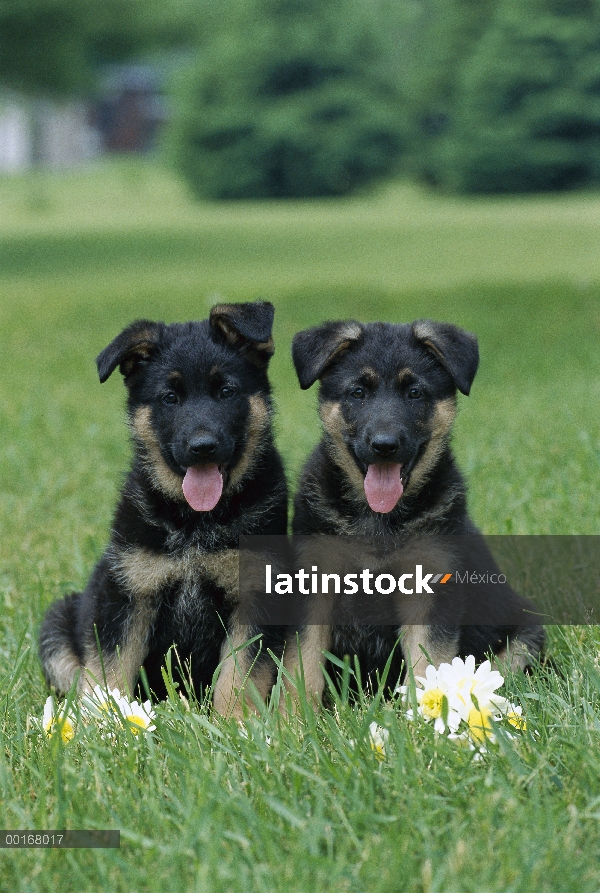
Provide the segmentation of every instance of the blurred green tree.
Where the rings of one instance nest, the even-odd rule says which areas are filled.
[[[393,171],[404,149],[402,111],[392,50],[382,22],[386,3],[349,0],[233,0],[224,9],[220,23],[208,37],[193,62],[181,73],[174,94],[174,105],[168,140],[175,162],[197,195],[217,199],[342,195]]]
[[[432,178],[430,156],[435,155],[438,141],[446,131],[451,120],[461,71],[466,59],[472,55],[474,46],[486,29],[497,0],[401,0],[396,6],[396,27],[399,75],[406,104],[406,111],[410,124],[410,166],[413,173],[427,181]],[[402,21],[397,17],[401,9]]]
[[[193,0],[0,0],[0,85],[31,93],[74,94],[88,90],[94,85],[98,63],[124,59],[151,47],[182,42],[195,18]]]
[[[558,190],[600,183],[600,0],[500,0],[489,26],[461,71],[454,99],[451,123],[447,132],[435,147],[434,179],[450,190],[469,193],[495,193]]]

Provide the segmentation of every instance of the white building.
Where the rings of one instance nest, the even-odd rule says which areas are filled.
[[[0,172],[13,172],[29,167],[32,160],[32,147],[30,119],[24,106],[20,105],[15,101],[0,102]]]
[[[39,163],[56,168],[73,165],[97,156],[101,151],[101,140],[99,132],[88,121],[88,107],[82,102],[70,102],[60,103],[43,100],[34,101],[14,96],[0,97],[0,172],[14,172],[28,168],[33,163]]]

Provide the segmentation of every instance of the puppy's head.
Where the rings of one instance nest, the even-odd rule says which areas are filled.
[[[380,323],[363,324],[353,321],[331,322],[296,334],[293,344],[293,359],[301,387],[307,388],[320,379],[320,412],[334,459],[375,512],[387,513],[393,510],[405,493],[416,492],[427,478],[445,447],[455,413],[456,389],[468,395],[478,366],[478,346],[474,336],[452,325],[420,319],[409,326]]]
[[[130,426],[142,461],[156,487],[174,499],[185,500],[194,511],[210,511],[216,507],[224,492],[235,490],[250,469],[269,429],[271,412],[267,366],[273,352],[272,329],[274,309],[269,302],[223,304],[213,307],[208,320],[171,325],[143,320],[135,322],[118,335],[96,358],[100,380],[104,382],[119,365],[127,387]]]

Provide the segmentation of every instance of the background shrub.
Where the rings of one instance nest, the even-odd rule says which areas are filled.
[[[454,191],[469,193],[502,193],[559,190],[599,184],[600,178],[600,5],[592,0],[564,3],[559,0],[530,0],[526,3],[509,0],[500,0],[489,26],[461,71],[454,99],[451,126],[438,143],[433,179]]]
[[[342,195],[393,172],[403,148],[400,94],[387,62],[385,40],[376,26],[376,16],[354,0],[328,0],[324,3],[288,0],[256,0],[232,10],[180,75],[175,90],[175,110],[169,139],[174,160],[198,196],[216,199]]]

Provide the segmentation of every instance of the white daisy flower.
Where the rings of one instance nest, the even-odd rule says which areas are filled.
[[[493,730],[493,720],[499,718],[494,716],[491,710],[485,707],[481,709],[474,707],[470,710],[467,720],[468,726],[468,733],[476,745],[483,747],[488,743],[495,743],[496,739]]]
[[[376,758],[381,761],[385,760],[386,752],[386,748],[389,737],[389,731],[383,727],[379,726],[376,722],[372,722],[369,727],[369,736],[371,748],[375,754]]]
[[[471,736],[467,730],[459,734],[455,733],[448,734],[448,739],[454,741],[456,745],[462,748],[465,748],[471,751],[476,751],[473,757],[473,761],[477,762],[483,760],[483,755],[487,752],[485,746],[481,745],[477,746],[474,744]]]
[[[425,677],[416,677],[416,689],[417,713],[427,721],[433,720],[435,731],[442,733],[448,731],[451,739],[485,752],[486,744],[495,743],[494,724],[506,720],[513,728],[521,730],[527,728],[521,707],[512,703],[496,692],[504,682],[504,678],[497,670],[493,670],[489,660],[484,661],[476,670],[474,655],[469,655],[464,660],[457,657],[450,663],[442,663],[438,669],[431,665],[426,668]],[[405,706],[409,703],[409,686],[399,686],[395,691],[401,695]],[[413,709],[408,709],[405,716],[414,720]],[[505,736],[514,737],[510,732],[505,731]]]
[[[127,722],[132,733],[136,736],[141,730],[148,732],[154,731],[156,727],[153,721],[156,715],[151,706],[151,702],[148,700],[142,704],[134,700],[130,702],[127,698],[121,697],[118,704],[121,715],[124,721]]]
[[[455,690],[443,674],[431,664],[426,669],[425,677],[416,677],[416,681],[420,687],[417,687],[415,693],[418,706],[418,713],[427,721],[433,720],[435,732],[443,733],[447,730],[456,731],[460,723],[461,716],[457,708]],[[407,713],[412,719],[412,709]]]
[[[85,718],[93,718],[105,720],[111,715],[115,715],[118,706],[121,700],[121,694],[117,688],[111,690],[103,689],[100,685],[96,685],[92,691],[84,695],[81,702],[81,708]]]
[[[496,690],[504,684],[504,678],[497,670],[493,670],[489,660],[485,661],[475,670],[475,659],[473,655],[469,655],[463,660],[457,657],[453,659],[452,664],[442,663],[438,671],[439,676],[454,694],[453,702],[462,719],[468,722],[470,712],[474,709],[482,711],[502,712],[508,702],[501,696],[496,694]]]
[[[503,714],[510,725],[519,730],[527,730],[527,723],[523,715],[523,709],[520,705],[516,705],[509,702]]]
[[[76,721],[72,712],[67,710],[67,705],[65,704],[57,710],[53,696],[48,696],[44,706],[42,722],[42,728],[48,738],[58,733],[65,744],[74,738]]]

